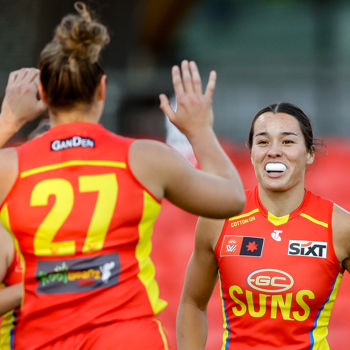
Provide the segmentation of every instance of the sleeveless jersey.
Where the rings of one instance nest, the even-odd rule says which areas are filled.
[[[8,350],[13,349],[14,334],[18,320],[19,314],[19,309],[15,309],[8,312],[1,317],[0,318],[0,350]],[[23,268],[18,254],[16,248],[14,248],[13,259],[11,264],[7,271],[6,275],[0,288],[5,288],[12,285],[22,282]]]
[[[246,193],[247,198],[246,207],[241,215],[226,220],[215,249],[219,268],[220,286],[223,307],[224,327],[222,350],[238,349],[242,350],[253,349],[265,350],[280,349],[286,350],[329,349],[327,339],[329,319],[343,273],[335,254],[332,242],[332,219],[333,203],[306,191],[303,202],[298,209],[283,217],[276,217],[266,210],[259,201],[258,188]]]
[[[19,170],[18,178],[1,207],[1,219],[5,226],[17,237],[24,262],[24,284],[25,292],[21,313],[21,319],[16,332],[15,349],[36,349],[76,331],[112,322],[150,316],[158,313],[166,306],[166,302],[160,299],[158,286],[154,278],[155,268],[150,258],[153,224],[160,210],[160,203],[136,179],[131,172],[128,161],[129,148],[134,139],[122,137],[108,131],[98,124],[78,122],[56,126],[41,136],[22,145],[17,149]]]

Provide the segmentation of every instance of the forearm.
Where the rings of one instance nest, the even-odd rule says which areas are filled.
[[[6,113],[1,113],[0,116],[0,148],[3,147],[6,142],[20,129],[20,125],[16,125],[15,121],[9,117]]]
[[[20,306],[22,297],[22,285],[23,284],[20,283],[0,289],[0,316]]]
[[[194,135],[189,135],[187,136],[192,146],[193,150],[202,170],[222,176],[222,177],[231,178],[236,176],[237,172],[231,161],[227,155],[222,148],[219,142],[213,129],[209,128],[199,132]]]
[[[231,181],[237,193],[237,198],[244,200],[244,188],[239,174],[236,168],[221,146],[212,128],[189,138],[192,147],[201,169],[205,171],[225,178]]]
[[[178,350],[201,350],[205,349],[206,339],[207,339],[208,327],[207,313],[194,305],[194,304],[182,302],[179,307],[177,318],[177,325],[176,330],[177,344]]]

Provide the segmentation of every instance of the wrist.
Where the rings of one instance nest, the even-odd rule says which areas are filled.
[[[216,139],[216,135],[213,129],[214,128],[208,127],[207,128],[197,129],[193,132],[185,134],[187,138],[193,147],[195,145],[198,143],[204,142],[208,142],[210,140],[214,140]]]
[[[7,113],[2,111],[0,114],[0,124],[2,132],[5,132],[9,134],[14,134],[20,129],[22,125],[19,120],[14,119],[16,118],[11,117],[11,115]]]

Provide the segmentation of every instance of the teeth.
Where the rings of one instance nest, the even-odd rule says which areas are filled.
[[[282,172],[286,170],[286,166],[284,164],[280,163],[267,163],[265,167],[265,170],[268,171],[273,171]]]

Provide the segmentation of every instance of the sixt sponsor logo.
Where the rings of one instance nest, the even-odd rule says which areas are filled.
[[[39,260],[37,265],[36,278],[38,283],[37,290],[37,294],[56,294],[76,292],[89,291],[99,288],[111,286],[115,285],[119,283],[120,264],[118,252],[113,254],[84,258],[79,258],[60,260]]]
[[[95,146],[95,141],[91,138],[78,136],[74,136],[69,138],[56,140],[52,141],[50,147],[52,151],[59,151],[72,148],[79,148],[77,147],[86,148],[94,148]]]
[[[310,257],[327,258],[327,249],[328,245],[327,242],[308,241],[300,240],[290,240],[289,242],[288,251],[288,255],[295,256],[305,256]]]
[[[259,291],[271,293],[278,293],[286,291],[290,289],[294,285],[294,281],[293,277],[289,274],[283,271],[275,269],[262,269],[251,272],[248,276],[247,281],[248,285],[252,288]]]

